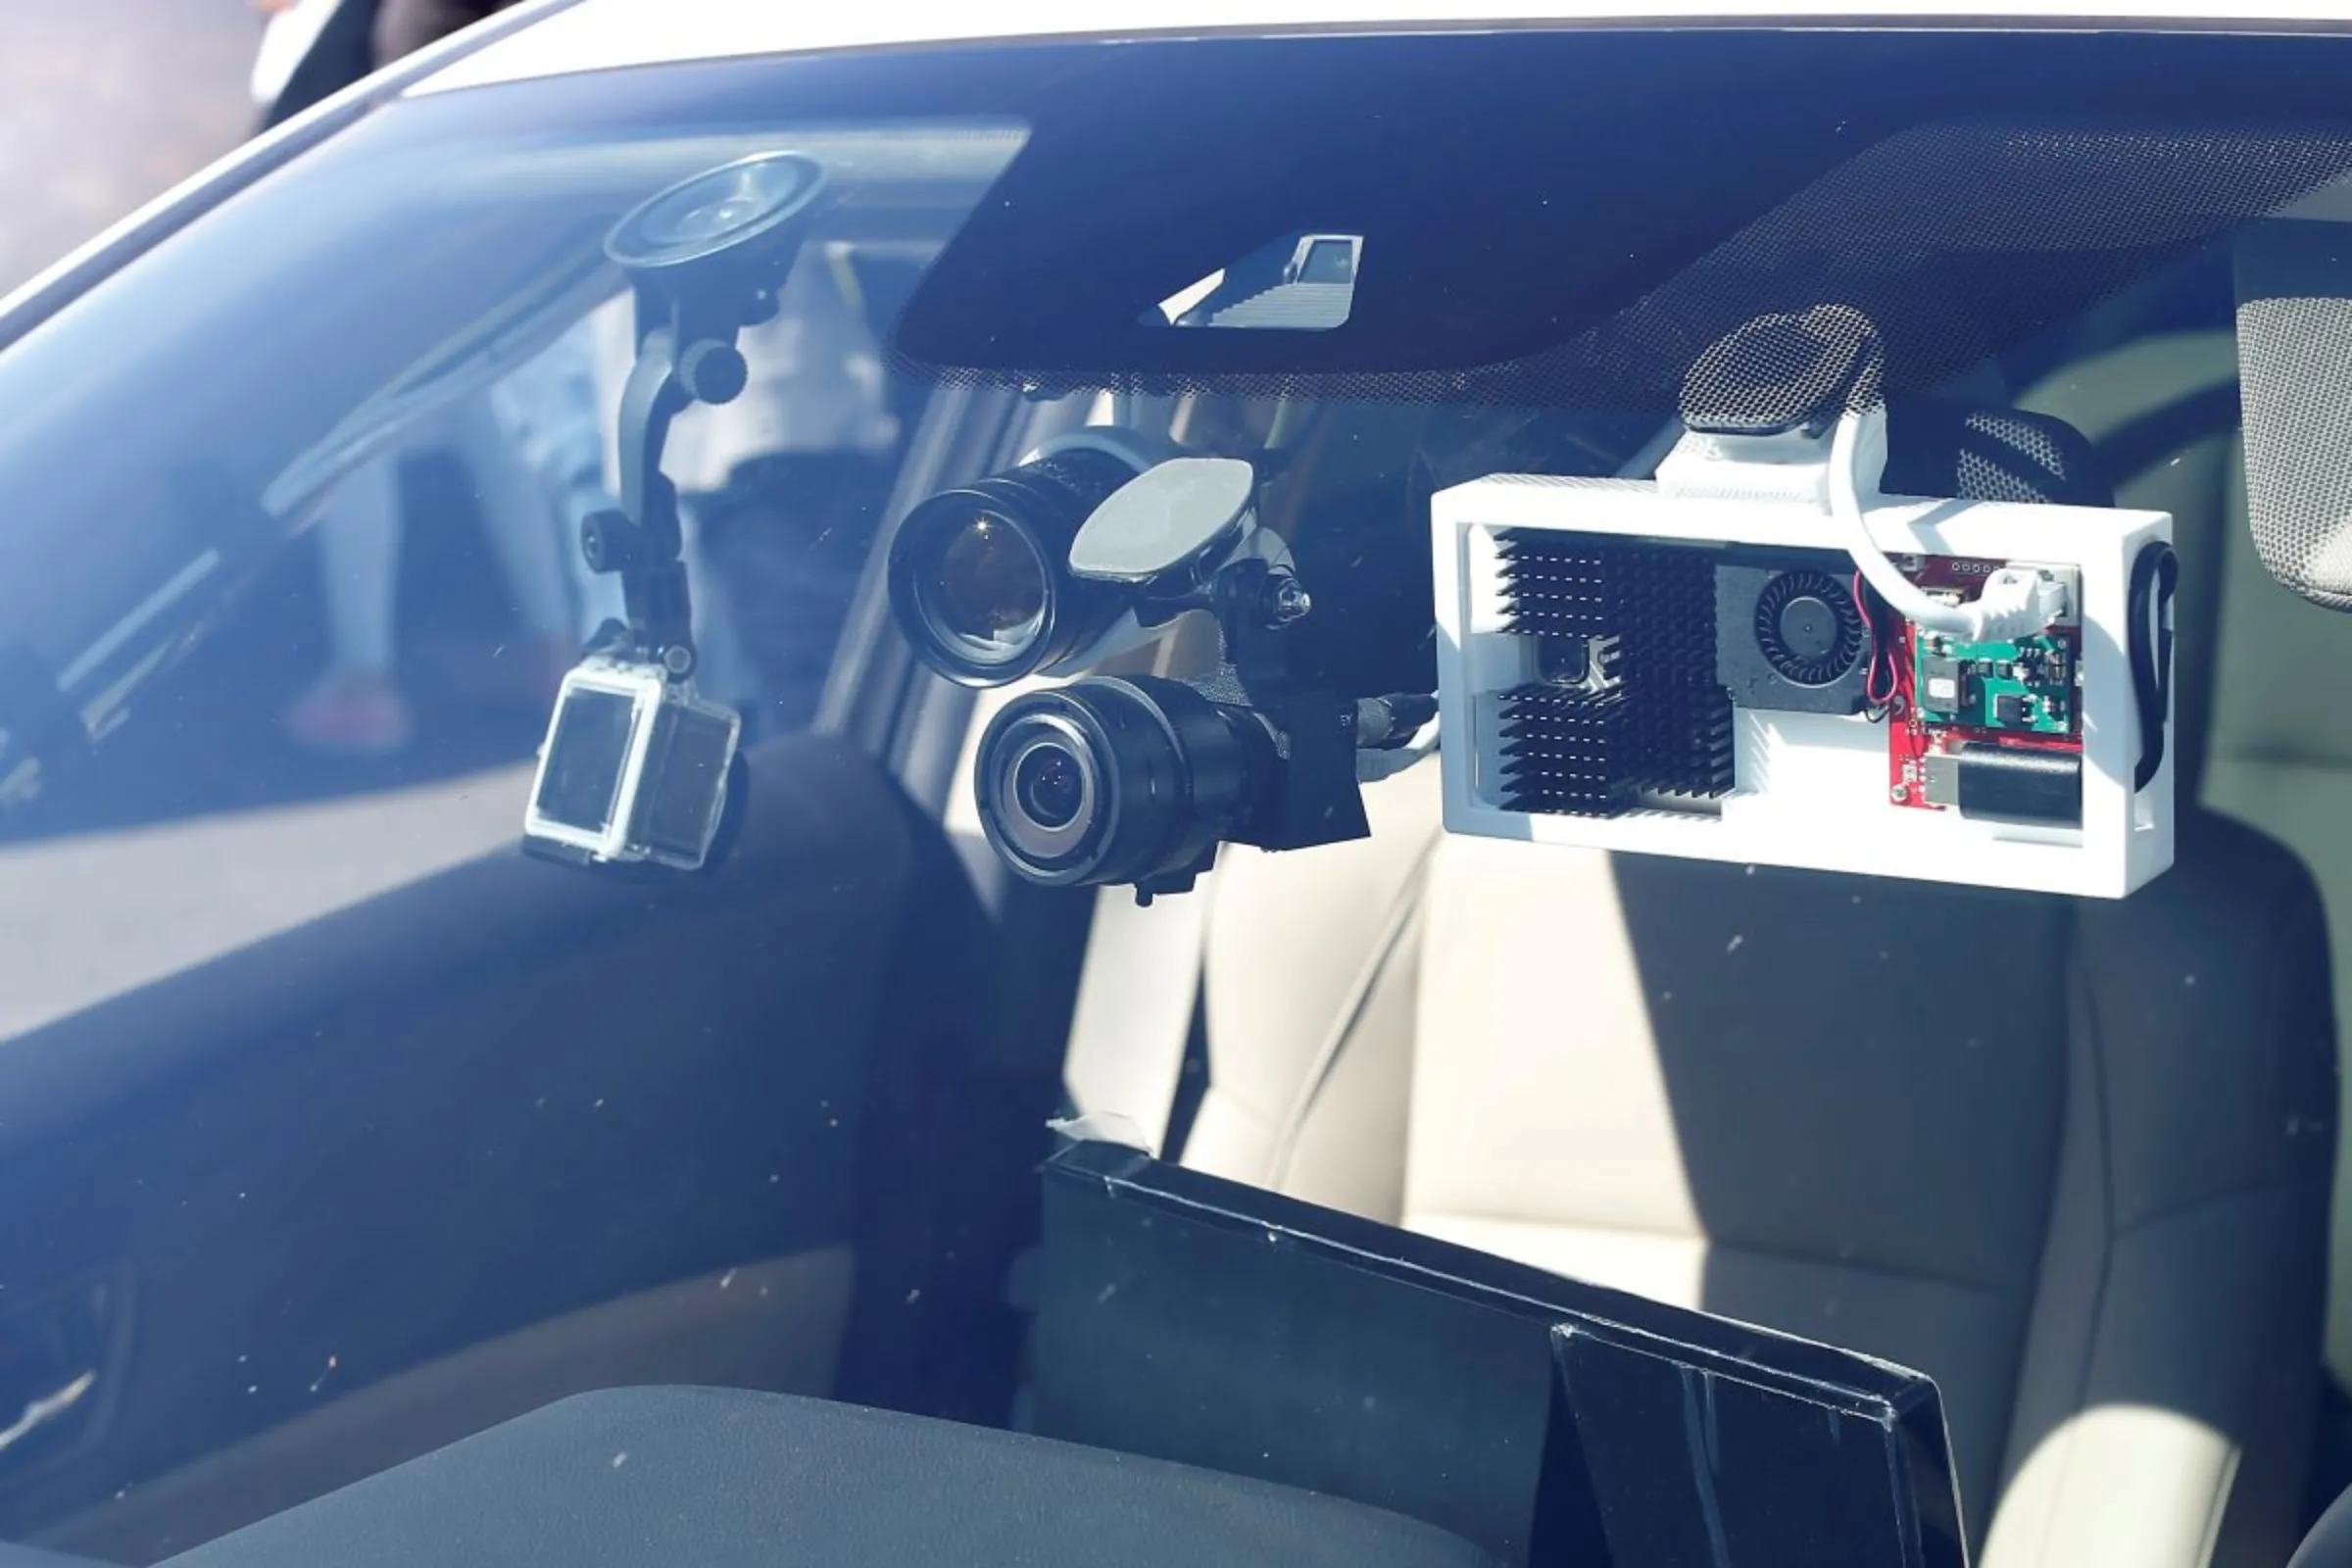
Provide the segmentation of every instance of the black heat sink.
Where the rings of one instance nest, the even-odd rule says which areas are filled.
[[[1634,808],[1644,794],[1711,798],[1729,793],[1734,783],[1733,706],[1716,675],[1715,573],[1711,558],[1703,551],[1537,530],[1504,530],[1498,538],[1508,630],[1551,638],[1616,637],[1618,653],[1610,666],[1621,684],[1600,692],[1564,684],[1533,683],[1501,694],[1502,803],[1512,810],[1611,816]]]
[[[1590,815],[1614,815],[1634,805],[1640,788],[1629,762],[1636,744],[1632,735],[1632,703],[1623,689],[1593,694],[1531,684],[1504,693],[1500,700],[1502,800],[1507,809]]]
[[[1687,686],[1638,693],[1630,686],[1598,694],[1529,684],[1502,694],[1499,707],[1503,806],[1513,810],[1611,816],[1633,808],[1643,794],[1716,799],[1734,786],[1733,707],[1721,686]]]
[[[1708,553],[1696,549],[1628,543],[1596,536],[1545,530],[1504,529],[1496,534],[1506,616],[1510,630],[1538,635],[1590,637],[1614,634],[1619,640],[1619,662],[1628,678],[1671,685],[1715,683],[1714,564]]]

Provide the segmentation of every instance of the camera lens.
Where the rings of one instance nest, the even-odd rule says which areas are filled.
[[[996,665],[1018,660],[1042,633],[1051,590],[1047,565],[1028,536],[1003,518],[982,511],[950,535],[940,551],[937,573],[916,586],[923,618],[929,628],[974,663]]]
[[[990,724],[980,743],[977,785],[982,825],[994,848],[1020,875],[1048,885],[1123,883],[1182,870],[1242,824],[1271,752],[1270,737],[1250,713],[1212,703],[1192,688],[1170,680],[1096,678],[1015,699]]]
[[[1062,452],[928,499],[907,514],[892,546],[890,587],[895,616],[921,658],[944,676],[967,685],[995,686],[1018,679],[1087,647],[1115,621],[1127,601],[1113,586],[1074,577],[1065,567],[1071,541],[1096,507],[1138,472],[1135,463],[1090,447]]]
[[[1107,778],[1117,762],[1085,706],[1039,703],[1005,730],[1004,743],[992,751],[984,740],[981,768],[985,817],[993,817],[992,835],[1015,865],[1033,865],[1053,872],[1088,864],[1102,847],[1115,814]]]
[[[1064,748],[1044,744],[1023,756],[1014,773],[1014,793],[1022,812],[1047,830],[1066,829],[1076,818],[1085,803],[1087,788],[1084,760]]]

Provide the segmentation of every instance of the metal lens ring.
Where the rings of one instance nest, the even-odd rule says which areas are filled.
[[[1106,757],[1093,726],[1079,722],[1084,710],[1075,708],[1062,711],[1033,710],[1013,715],[984,745],[979,786],[984,828],[1022,873],[1044,879],[1081,879],[1092,871],[1116,818],[1116,795],[1105,773]]]

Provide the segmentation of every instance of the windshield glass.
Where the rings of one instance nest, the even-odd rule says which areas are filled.
[[[12,980],[0,1015],[16,1031],[509,837],[522,783],[511,771],[537,744],[558,677],[622,602],[619,581],[590,572],[577,543],[583,519],[617,503],[616,415],[636,337],[626,279],[602,249],[614,218],[665,184],[746,155],[787,148],[822,162],[829,210],[743,345],[750,385],[729,405],[689,410],[667,444],[667,474],[685,495],[706,689],[742,708],[755,735],[804,728],[814,712],[855,588],[927,389],[886,369],[883,337],[916,277],[1023,143],[1022,126],[1005,118],[808,121],[680,110],[694,95],[642,82],[573,118],[497,101],[431,104],[368,124],[165,245],[163,256],[29,332],[0,371],[24,411],[0,459],[18,492],[1,573],[9,697],[0,701],[0,836],[26,842],[392,791],[374,809],[416,812],[426,860],[370,854],[351,815],[287,815],[343,844],[260,879],[200,935],[174,915],[101,956],[80,953],[47,895],[26,902],[18,952],[74,951]],[[64,848],[20,857],[25,886],[81,876]],[[137,364],[89,352],[97,342],[139,345]],[[95,756],[58,737],[104,736]]]
[[[1215,1270],[1120,1273],[1038,1217],[1048,1121],[1465,1256],[1507,1260],[1926,1370],[1944,1532],[1977,1546],[2083,1406],[2160,1407],[2234,1455],[2241,1389],[2189,1351],[2083,1394],[2071,1331],[2133,1227],[2261,1194],[2282,1239],[2230,1267],[2304,1294],[2212,1308],[2235,1344],[2290,1318],[2314,1389],[2334,1143],[2328,873],[2351,864],[2327,670],[2348,650],[2310,600],[2352,603],[2334,387],[2348,392],[2352,39],[1839,30],[1320,36],[940,48],[644,67],[399,100],[240,191],[0,348],[0,1151],[66,1194],[0,1274],[0,1533],[143,1562],[577,1389],[698,1382],[841,1396],[1151,1452],[1396,1508],[1525,1562],[1545,1396],[1471,1466],[1429,1388],[1386,1417],[1276,1309],[1222,1343]],[[822,191],[762,229],[779,169]]]

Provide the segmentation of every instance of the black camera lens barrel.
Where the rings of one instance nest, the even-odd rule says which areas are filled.
[[[1188,685],[1166,679],[1095,677],[1012,700],[992,721],[980,742],[976,771],[979,816],[990,843],[1018,874],[1041,885],[1065,886],[1145,882],[1191,868],[1245,823],[1273,760],[1273,737],[1250,710],[1214,703]]]
[[[1098,505],[1137,475],[1136,464],[1104,449],[1074,447],[1032,460],[1012,469],[930,497],[907,514],[892,543],[888,583],[896,618],[925,662],[952,681],[974,686],[996,686],[1015,681],[1086,648],[1112,625],[1127,604],[1116,586],[1075,578],[1066,566],[1071,542]]]

